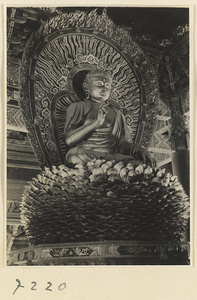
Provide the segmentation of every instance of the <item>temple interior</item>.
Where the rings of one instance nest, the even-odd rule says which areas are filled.
[[[55,42],[58,54],[62,50],[60,40],[68,44],[69,51],[74,51],[72,37],[64,41],[61,25],[64,16],[69,24],[69,16],[83,16],[83,20],[88,20],[83,27],[83,22],[74,27],[67,25],[67,29],[76,34],[83,34],[88,39],[92,39],[92,49],[98,45],[105,54],[105,44],[110,45],[111,53],[114,51],[123,56],[120,69],[124,67],[125,61],[134,66],[132,70],[131,77],[139,73],[133,71],[136,64],[140,70],[144,67],[144,82],[139,83],[136,91],[147,93],[147,100],[141,99],[139,113],[140,117],[135,119],[135,113],[132,119],[136,131],[135,135],[136,141],[142,142],[154,156],[158,168],[163,168],[178,178],[189,197],[189,151],[190,147],[189,134],[190,113],[189,88],[189,8],[168,8],[78,7],[58,7],[54,8],[40,7],[7,7],[7,13],[7,255],[8,265],[69,265],[128,264],[132,265],[163,264],[189,264],[189,220],[182,240],[174,242],[138,239],[133,241],[129,239],[114,238],[110,241],[98,235],[96,240],[90,242],[85,235],[84,240],[75,240],[56,244],[47,242],[41,245],[31,245],[25,234],[24,226],[21,222],[20,211],[20,205],[25,186],[46,167],[58,166],[63,163],[63,156],[66,149],[62,145],[62,133],[57,132],[56,124],[60,124],[63,113],[62,103],[68,101],[68,96],[63,97],[61,93],[64,88],[64,83],[53,85],[58,91],[50,103],[57,103],[56,108],[57,115],[56,119],[52,119],[52,133],[47,131],[46,119],[48,118],[47,106],[41,108],[37,103],[45,91],[39,84],[39,76],[44,76],[47,72],[45,87],[52,82],[47,64],[47,54],[49,42],[54,48]],[[121,50],[115,31],[117,27],[126,37],[131,36],[131,43],[135,45]],[[101,23],[105,18],[106,24],[95,29],[97,20]],[[78,66],[69,72],[74,77]],[[71,54],[69,54],[70,64],[73,63]],[[53,150],[54,142],[57,146],[57,151]],[[83,44],[83,40],[78,38],[77,42]],[[47,92],[53,94],[53,87]],[[132,56],[131,63],[127,52]],[[40,51],[44,53],[39,60]],[[43,31],[38,32],[43,25]],[[149,115],[154,113],[154,118]]]

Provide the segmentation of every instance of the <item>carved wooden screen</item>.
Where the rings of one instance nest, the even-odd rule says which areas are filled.
[[[140,67],[136,62],[143,64],[145,59],[139,59],[143,54],[137,44],[132,39],[129,47],[133,50],[128,52],[123,49],[120,44],[121,40],[91,29],[75,27],[60,29],[68,25],[60,25],[49,23],[31,38],[24,53],[22,75],[25,76],[25,68],[29,67],[29,78],[22,78],[27,84],[29,89],[24,85],[22,91],[22,100],[21,105],[23,109],[29,134],[36,153],[42,165],[56,165],[64,163],[64,158],[67,151],[63,136],[63,132],[67,108],[72,102],[84,100],[85,96],[82,89],[82,83],[86,73],[92,68],[97,67],[106,71],[113,75],[113,89],[111,95],[111,99],[117,103],[125,116],[126,121],[131,133],[131,141],[136,142],[140,142],[144,127],[145,111],[145,107],[150,101],[150,94],[146,104],[146,91],[145,87],[148,82],[144,83],[146,78],[142,80]],[[66,21],[68,21],[68,14],[60,17]],[[115,30],[111,24],[111,31]],[[129,34],[125,33],[125,39]],[[31,114],[31,121],[28,119]]]

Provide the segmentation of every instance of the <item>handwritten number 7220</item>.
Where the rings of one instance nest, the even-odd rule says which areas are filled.
[[[18,279],[16,279],[17,285],[16,289],[14,290],[13,295],[15,295],[16,291],[20,288],[26,288],[20,283],[22,282]],[[37,283],[36,281],[32,281],[31,283],[32,285],[31,289],[32,291],[36,291],[37,290],[36,285],[37,287]],[[62,283],[58,286],[58,290],[61,291],[65,289],[66,287],[66,283],[64,283],[66,282]],[[46,286],[45,290],[48,291],[52,292],[52,287],[51,289],[52,284],[51,282],[47,282],[47,288]]]

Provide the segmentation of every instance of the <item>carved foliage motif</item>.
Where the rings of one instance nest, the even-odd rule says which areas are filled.
[[[34,259],[35,255],[35,252],[33,251],[29,251],[23,252],[21,251],[18,255],[18,260],[19,262],[23,261],[30,260]]]
[[[80,256],[78,257],[95,256],[99,256],[103,255],[103,250],[101,245],[97,245],[87,246],[83,245],[85,246],[70,247],[68,245],[67,247],[55,248],[43,249],[41,252],[41,257],[42,259],[66,257],[75,257]]]

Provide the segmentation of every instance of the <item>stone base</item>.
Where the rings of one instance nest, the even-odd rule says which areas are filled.
[[[55,244],[45,244],[36,246],[32,246],[15,251],[12,251],[8,259],[8,265],[14,266],[31,265],[189,265],[189,243],[177,242],[154,242],[124,241],[103,241],[101,242]]]

